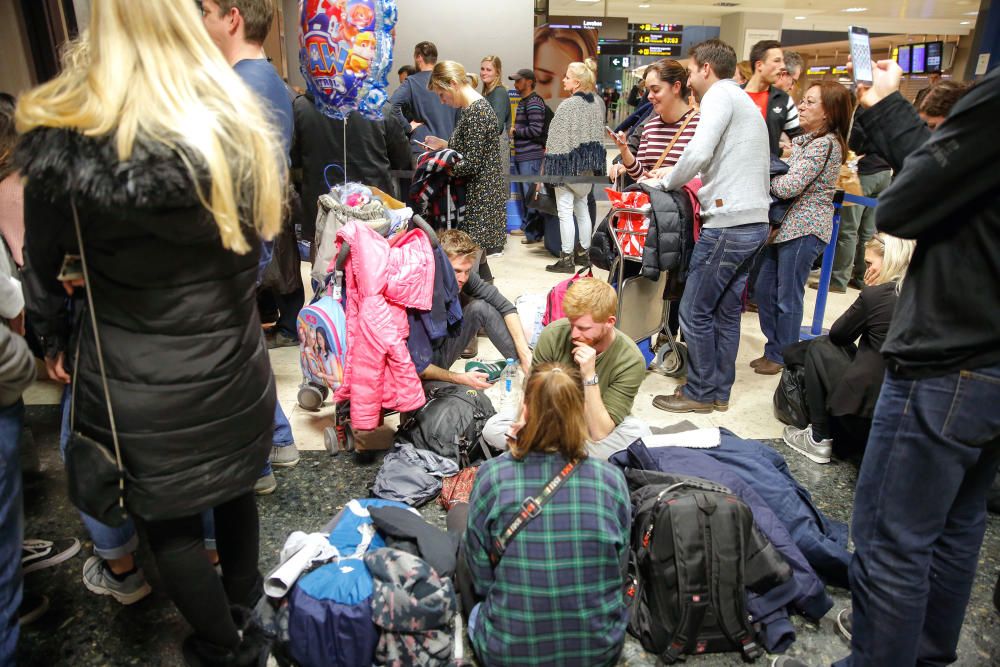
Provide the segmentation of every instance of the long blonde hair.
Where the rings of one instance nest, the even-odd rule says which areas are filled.
[[[242,255],[252,249],[240,227],[240,208],[252,201],[252,224],[263,237],[271,238],[280,230],[287,173],[281,142],[253,92],[243,84],[204,29],[195,4],[189,0],[158,0],[149,3],[130,0],[92,0],[89,27],[64,55],[61,75],[21,96],[16,113],[17,129],[23,133],[39,127],[67,128],[95,138],[114,133],[119,160],[129,160],[137,140],[159,142],[176,150],[191,174],[201,202],[214,216],[224,246]],[[199,167],[208,170],[212,190],[207,198],[200,188]]]
[[[480,84],[477,75],[467,73],[463,65],[456,61],[438,61],[434,66],[428,84],[428,89],[432,91],[439,90],[451,90],[452,85],[469,86],[474,89]]]
[[[592,58],[588,58],[583,62],[574,62],[569,65],[567,69],[568,73],[580,83],[580,92],[587,93],[593,93],[596,88],[596,84],[597,62]]]
[[[482,59],[481,63],[489,62],[493,66],[496,75],[494,81],[490,84],[483,83],[483,87],[482,94],[485,96],[502,84],[502,61],[497,55],[488,55]]]
[[[916,241],[902,239],[880,232],[867,242],[866,249],[874,252],[882,257],[882,264],[877,285],[892,282],[896,283],[898,292],[904,279],[914,251],[916,247]]]

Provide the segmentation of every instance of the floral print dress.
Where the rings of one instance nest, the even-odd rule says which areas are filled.
[[[506,204],[507,196],[502,168],[503,163],[498,138],[498,120],[492,107],[486,99],[478,99],[461,112],[456,128],[449,142],[449,147],[462,155],[463,159],[452,170],[452,176],[466,179],[466,214],[464,222],[459,224],[459,229],[466,231],[479,246],[488,252],[502,250],[506,241]]]

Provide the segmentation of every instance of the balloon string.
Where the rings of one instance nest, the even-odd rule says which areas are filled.
[[[346,134],[347,116],[345,116],[343,123],[343,139],[344,157],[343,161],[344,169],[344,183],[346,187],[348,181],[347,176],[347,153]]]

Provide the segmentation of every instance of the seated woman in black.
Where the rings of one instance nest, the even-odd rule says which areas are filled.
[[[838,456],[844,457],[864,448],[885,371],[885,365],[880,351],[890,324],[900,286],[913,253],[915,243],[879,233],[866,244],[865,262],[868,267],[865,276],[866,286],[852,306],[834,323],[828,336],[819,337],[808,344],[805,360],[805,402],[810,423],[804,430],[787,425],[782,438],[792,448],[817,463],[828,463],[836,441]]]

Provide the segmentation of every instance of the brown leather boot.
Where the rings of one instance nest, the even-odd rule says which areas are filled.
[[[755,373],[763,375],[776,375],[782,372],[785,366],[770,359],[765,358],[765,359],[753,369]]]
[[[711,413],[715,409],[713,403],[709,402],[704,403],[692,400],[688,398],[681,392],[680,394],[664,395],[655,396],[652,402],[654,406],[662,410],[675,413]]]

